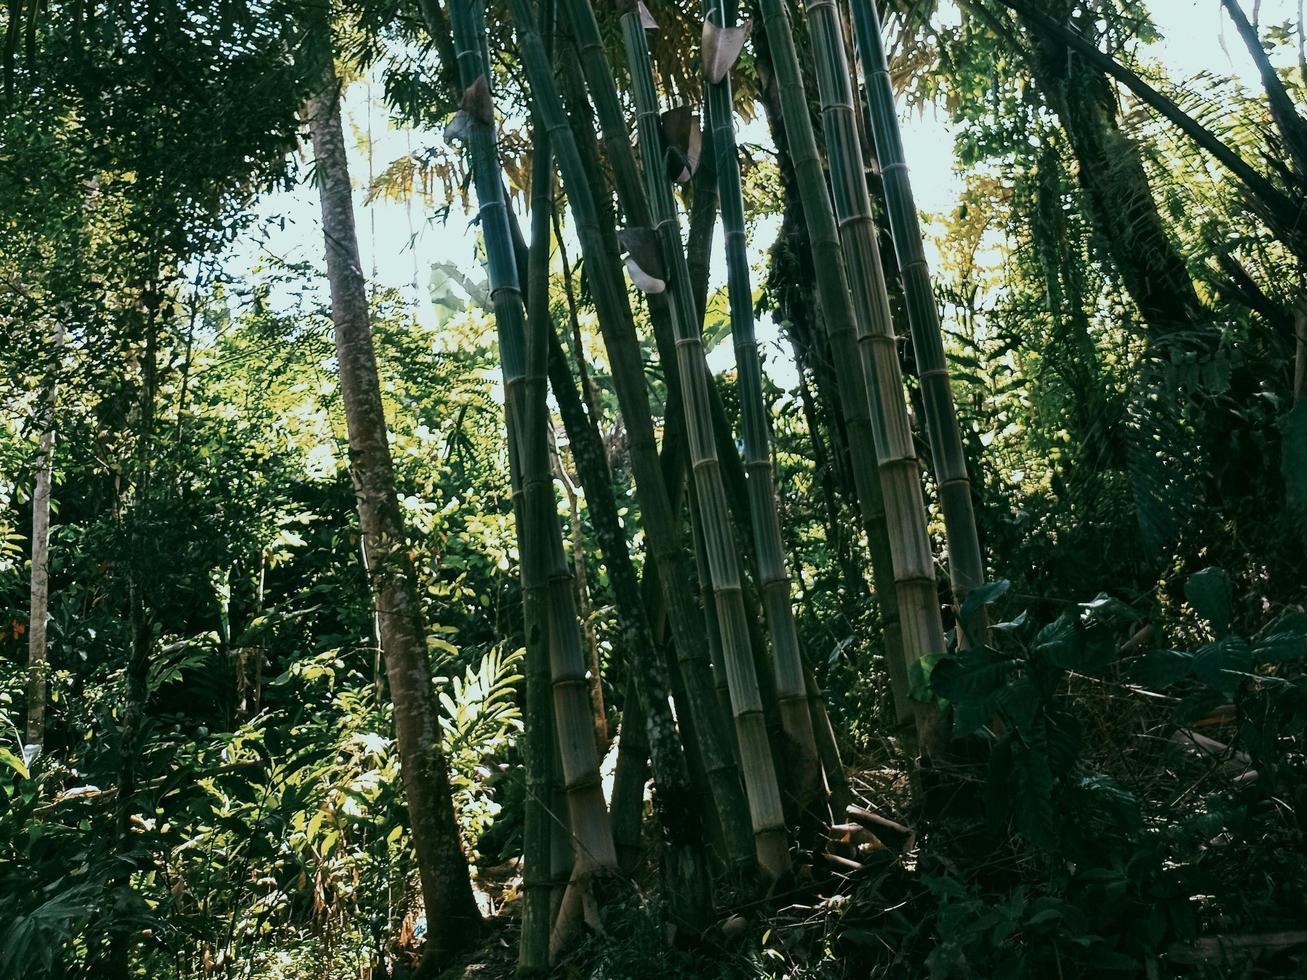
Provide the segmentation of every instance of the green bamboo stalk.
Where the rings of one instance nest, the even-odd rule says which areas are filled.
[[[882,176],[889,221],[905,293],[905,301],[925,410],[925,420],[945,527],[952,589],[959,611],[968,593],[984,583],[984,563],[978,537],[969,478],[951,390],[940,324],[902,142],[875,0],[851,0],[859,53],[863,65],[872,132]],[[984,645],[988,631],[982,610],[958,631],[959,640]]]
[[[662,868],[672,920],[696,930],[705,927],[712,911],[711,881],[706,860],[702,824],[691,787],[689,770],[669,702],[670,682],[667,666],[654,647],[650,629],[637,595],[626,595],[622,604],[622,624],[635,698],[645,708],[635,712],[648,746],[655,786],[655,808],[662,830]],[[553,172],[549,136],[536,124],[535,153],[546,160],[533,160],[533,208],[532,269],[527,364],[528,393],[544,405],[551,325],[548,304],[548,260],[553,200]],[[610,533],[605,538],[611,577],[632,592],[637,587],[616,513],[604,458],[599,459],[603,479],[589,479],[586,498],[596,514],[606,509]],[[553,3],[545,2],[541,10],[551,9]]]
[[[787,189],[796,189],[799,207],[787,207],[787,220],[802,219],[813,260],[813,285],[822,316],[804,316],[805,323],[820,323],[827,343],[811,338],[812,347],[806,351],[829,420],[832,443],[831,461],[841,482],[853,489],[871,563],[887,667],[898,723],[911,727],[917,713],[908,693],[907,673],[889,537],[871,427],[869,400],[859,395],[843,396],[841,392],[864,392],[866,383],[858,361],[852,310],[843,260],[825,183],[824,168],[818,153],[787,21],[783,27],[790,51],[778,62],[772,54],[766,32],[754,35],[758,59],[771,67],[772,82],[763,91],[763,102],[773,134],[782,150],[781,166]],[[808,207],[818,208],[814,222],[805,218]],[[838,357],[833,352],[847,342],[847,349]]]
[[[587,163],[583,160],[554,81],[553,70],[533,21],[529,0],[509,0],[521,55],[537,113],[551,135],[590,279],[591,288],[629,437],[637,494],[656,561],[677,652],[687,676],[686,686],[694,708],[695,721],[715,807],[728,838],[741,821],[743,806],[739,791],[739,776],[720,728],[710,682],[702,683],[707,666],[702,654],[702,632],[694,627],[693,602],[686,589],[685,556],[659,464],[635,328],[615,254],[599,223]],[[730,858],[741,871],[748,856],[735,846]]]
[[[527,787],[523,851],[523,907],[517,971],[519,977],[539,977],[548,973],[551,912],[550,852],[552,836],[551,815],[548,809],[552,741],[555,737],[552,707],[549,700],[549,658],[546,637],[548,608],[537,580],[533,578],[530,589],[523,581],[524,621],[526,636],[527,723],[524,732]],[[530,403],[543,402],[545,395],[537,379],[551,326],[548,308],[550,237],[549,210],[552,204],[552,155],[547,135],[536,125],[533,132],[532,191],[532,233],[527,274],[527,318],[525,399]],[[515,509],[520,557],[531,547],[525,531],[529,521],[519,466],[509,466],[515,478],[515,499],[520,491],[522,499]],[[547,17],[552,3],[542,3],[542,18]],[[510,461],[518,455],[516,444],[510,445]],[[516,426],[508,425],[510,435]]]
[[[709,379],[690,287],[689,270],[680,237],[675,202],[663,168],[663,135],[650,58],[637,3],[623,13],[621,20],[637,110],[637,124],[644,156],[644,184],[661,247],[672,300],[672,317],[693,474],[708,565],[721,632],[723,656],[760,865],[775,878],[789,869],[789,856],[783,808],[753,658],[743,598],[741,577],[709,406]],[[798,706],[806,713],[807,704],[800,673]],[[810,720],[804,724],[811,740]]]
[[[527,588],[524,580],[523,589],[526,701],[526,714],[523,737],[526,796],[524,806],[523,857],[523,906],[517,968],[518,977],[539,977],[548,973],[552,882],[551,851],[554,828],[551,809],[554,726],[550,691],[549,656],[546,637],[548,612],[546,597],[540,588]],[[507,425],[510,483],[519,556],[527,550],[525,493],[522,484],[514,422]]]
[[[890,666],[898,705],[907,705],[907,668],[923,656],[945,650],[942,625],[934,594],[934,577],[916,460],[913,453],[897,357],[885,307],[874,298],[885,293],[870,218],[851,101],[848,73],[832,3],[809,3],[809,17],[836,205],[833,209],[817,148],[787,9],[783,0],[761,0],[761,9],[780,94],[782,115],[810,236],[819,295],[833,354],[853,459],[855,483],[868,530],[879,592],[884,600],[884,566],[892,566],[901,636],[886,630],[887,648],[896,638],[901,642],[900,669]],[[928,753],[941,747],[938,714],[932,703],[911,702],[919,740]],[[890,541],[876,541],[882,525]],[[872,342],[859,344],[860,329]],[[846,98],[839,99],[841,80]]]
[[[821,815],[827,808],[824,783],[791,598],[791,580],[785,560],[767,426],[767,416],[753,312],[753,294],[748,260],[743,198],[734,128],[732,85],[728,68],[717,82],[705,79],[706,107],[714,152],[728,272],[728,295],[737,368],[742,430],[759,589],[772,643],[772,663],[781,721],[792,755],[789,775],[798,781],[797,799],[804,814]],[[706,20],[719,31],[734,27],[734,9],[728,11],[722,0],[705,0]]]
[[[580,908],[579,894],[586,892],[594,876],[616,871],[617,861],[599,775],[583,649],[550,470],[543,374],[528,383],[524,310],[498,159],[493,114],[476,15],[471,0],[458,0],[450,5],[460,77],[467,90],[461,117],[469,151],[487,257],[487,269],[499,340],[509,425],[515,428],[523,489],[527,547],[521,556],[524,587],[547,595],[548,644],[556,728],[575,859],[563,908]],[[571,916],[561,914],[555,930],[554,945],[564,940],[574,923]]]

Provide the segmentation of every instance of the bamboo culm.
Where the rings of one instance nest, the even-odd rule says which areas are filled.
[[[514,429],[523,488],[527,547],[521,555],[524,587],[547,595],[547,630],[555,723],[574,854],[572,873],[551,944],[555,949],[570,937],[595,876],[615,872],[617,861],[600,779],[583,649],[570,573],[565,558],[550,465],[543,369],[537,376],[528,378],[524,309],[502,183],[489,91],[480,96],[477,89],[488,85],[481,34],[471,0],[456,0],[450,7],[460,78],[468,93],[465,128],[487,257],[486,263],[496,322],[505,388],[508,424]]]
[[[742,432],[760,592],[772,643],[772,663],[781,721],[792,755],[789,777],[798,781],[797,799],[804,816],[829,822],[825,791],[791,597],[791,581],[785,560],[767,426],[767,416],[753,312],[753,293],[748,259],[743,198],[734,125],[732,86],[728,70],[719,82],[705,81],[706,106],[717,180],[727,262],[729,306],[737,368]],[[734,27],[734,15],[721,0],[706,0],[706,18],[720,29]]]
[[[925,410],[925,419],[946,535],[952,592],[960,609],[968,593],[984,583],[984,566],[976,526],[971,487],[951,389],[941,329],[896,112],[875,0],[851,0],[871,119],[871,128],[882,176],[889,221],[905,293],[905,301]],[[983,645],[988,637],[983,610],[968,623],[960,623],[959,642]]]
[[[860,345],[859,331],[872,335],[870,320],[880,309],[873,296],[885,286],[874,278],[879,265],[874,236],[868,236],[869,205],[863,207],[865,221],[856,214],[856,200],[868,201],[850,97],[834,97],[841,83],[846,96],[851,88],[833,4],[809,10],[832,178],[838,205],[833,208],[813,130],[789,17],[783,0],[761,0],[760,6],[780,95],[781,112],[809,231],[819,300],[831,345],[854,468],[855,485],[865,521],[883,607],[888,589],[885,575],[891,569],[898,624],[887,620],[886,643],[897,706],[912,712],[921,746],[930,752],[940,746],[938,714],[933,704],[909,701],[907,694],[908,667],[925,653],[944,651],[943,631],[935,598],[928,542],[923,556],[924,508],[903,505],[921,497],[919,474],[911,446],[896,351],[882,335]],[[899,413],[885,413],[885,399],[869,397],[879,391],[898,401]],[[867,373],[868,366],[884,371],[884,378]],[[852,174],[848,165],[850,154],[857,163]],[[851,246],[846,255],[842,240]]]
[[[707,562],[722,639],[722,652],[760,866],[772,877],[778,877],[790,868],[785,818],[755,670],[742,592],[741,576],[712,425],[707,369],[690,287],[689,271],[679,232],[674,198],[663,168],[663,142],[657,96],[639,7],[624,12],[621,20],[637,110],[637,124],[644,152],[644,183],[661,248],[672,301],[672,317],[691,460]],[[806,695],[799,700],[806,712]]]
[[[869,395],[875,447],[888,528],[905,655],[909,663],[946,651],[919,467],[914,445],[875,224],[871,211],[842,24],[835,0],[805,0],[805,10],[814,53],[835,216],[838,224],[852,296],[855,325]],[[940,749],[932,731],[925,744]],[[929,718],[934,728],[938,718]]]

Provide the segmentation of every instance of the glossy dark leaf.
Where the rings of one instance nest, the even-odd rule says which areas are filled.
[[[1232,590],[1228,576],[1221,568],[1209,567],[1189,577],[1185,585],[1185,597],[1197,614],[1208,623],[1218,640],[1228,633],[1231,625],[1233,612]]]

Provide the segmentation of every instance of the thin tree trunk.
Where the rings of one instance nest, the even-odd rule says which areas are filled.
[[[1261,43],[1256,28],[1248,19],[1237,0],[1221,0],[1257,67],[1267,96],[1270,113],[1283,140],[1299,178],[1307,178],[1307,123],[1299,113]]]
[[[332,62],[330,28],[324,14],[318,14],[312,28],[320,83],[306,110],[316,157],[338,366],[350,448],[351,469],[392,700],[403,782],[429,927],[424,970],[434,970],[451,954],[475,942],[481,925],[453,810],[447,765],[440,748],[440,731],[415,572],[406,550],[405,533],[397,497],[371,333],[366,286],[359,261],[352,197],[339,105],[340,88]]]
[[[47,639],[49,592],[49,538],[59,362],[65,339],[65,329],[61,320],[55,324],[52,344],[53,368],[44,402],[32,503],[31,571],[28,639],[28,668],[26,738],[33,759],[43,751],[48,680]]]
[[[1295,403],[1307,396],[1307,304],[1299,304],[1295,310],[1294,322],[1296,341],[1296,348],[1293,393]]]
[[[1022,15],[1034,46],[1028,64],[1042,94],[1058,117],[1079,162],[1079,178],[1085,193],[1090,217],[1101,234],[1126,289],[1155,339],[1195,330],[1204,312],[1182,256],[1171,242],[1156,205],[1138,149],[1119,126],[1114,94],[1103,72],[1057,40],[1039,31],[1036,23]],[[1070,3],[1061,2],[1061,9],[1069,11]]]

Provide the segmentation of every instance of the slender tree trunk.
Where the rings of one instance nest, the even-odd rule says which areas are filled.
[[[346,415],[353,481],[392,700],[404,789],[429,927],[426,969],[434,969],[451,954],[476,941],[480,920],[454,815],[446,760],[442,756],[439,723],[415,572],[408,554],[397,496],[371,332],[366,285],[359,260],[350,180],[340,114],[340,88],[332,62],[329,27],[323,14],[312,24],[320,83],[306,110],[316,158],[341,393]]]
[[[48,680],[47,639],[49,592],[49,544],[51,501],[59,363],[65,337],[65,329],[61,320],[55,324],[52,346],[53,368],[44,400],[36,471],[32,496],[31,572],[28,641],[28,675],[26,729],[26,745],[30,747],[33,759],[43,751]]]
[[[1153,339],[1167,340],[1179,333],[1195,331],[1205,314],[1185,263],[1166,231],[1136,144],[1120,128],[1115,94],[1104,72],[1058,37],[1042,29],[1044,21],[1065,22],[1073,11],[1071,0],[1055,0],[1047,14],[1038,15],[1022,10],[1019,17],[1030,41],[1029,68],[1047,103],[1059,119],[1079,163],[1079,181],[1085,193],[1088,214],[1111,255],[1113,264]]]
[[[1307,396],[1307,304],[1299,304],[1295,311],[1294,321],[1296,342],[1293,393],[1295,403]]]
[[[1307,179],[1307,122],[1301,115],[1267,55],[1257,34],[1256,26],[1250,23],[1237,0],[1221,0],[1257,67],[1267,96],[1269,111],[1283,140],[1299,179]],[[1260,4],[1254,3],[1254,12]]]

